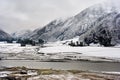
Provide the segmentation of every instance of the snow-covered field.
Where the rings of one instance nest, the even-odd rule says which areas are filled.
[[[80,59],[94,60],[97,61],[95,60],[100,61],[98,60],[103,61],[120,61],[120,49],[119,45],[114,47],[99,47],[95,46],[91,45],[93,46],[78,47],[72,47],[67,45],[63,45],[58,42],[54,43],[55,44],[51,43],[53,44],[50,43],[45,45],[49,47],[41,48],[39,51],[39,52],[44,53],[50,54],[48,53],[53,54],[60,54],[60,53],[64,55],[70,55],[76,53],[77,53],[78,56],[80,56]]]
[[[120,62],[120,48],[119,46],[113,47],[99,47],[93,46],[77,47],[72,47],[64,44],[64,45],[60,43],[62,42],[56,42],[54,43],[50,43],[43,45],[46,47],[40,48],[37,46],[32,46],[20,47],[20,44],[12,44],[4,43],[0,43],[0,56],[2,56],[6,54],[7,54],[6,56],[8,56],[8,54],[10,58],[11,55],[12,56],[12,59],[14,56],[15,60],[17,58],[21,59],[19,58],[23,59],[21,58],[34,59],[39,59],[40,57],[40,55],[39,54],[35,54],[39,52],[40,53],[50,54],[57,55],[65,56],[65,57],[70,55],[71,56],[78,56],[74,58],[78,59],[95,61],[111,61]],[[44,58],[43,56],[42,58]],[[12,54],[10,55],[9,54]]]
[[[114,58],[120,58],[120,48],[112,47],[74,47],[63,45],[54,45],[56,46],[49,47],[41,48],[39,52],[48,53],[60,53],[71,52],[82,53],[83,56],[89,56],[104,57],[114,57],[112,58],[116,57]]]
[[[27,58],[27,59],[33,59],[34,57],[36,57],[36,54],[38,50],[38,46],[30,46],[29,44],[28,46],[25,47],[21,47],[20,44],[17,44],[17,43],[0,43],[0,57],[3,57],[8,59],[24,59],[24,58]],[[33,58],[32,58],[33,57]]]
[[[22,52],[26,53],[24,52],[28,53],[32,53],[33,51],[33,54],[35,50],[33,50],[37,47],[35,46],[31,46],[21,47],[20,44],[14,43],[0,43],[0,53],[22,53]]]

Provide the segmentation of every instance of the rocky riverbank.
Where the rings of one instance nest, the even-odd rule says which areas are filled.
[[[110,73],[106,72],[94,72],[88,71],[72,70],[61,70],[45,69],[30,69],[23,67],[10,67],[12,68],[1,69],[0,72],[0,80],[9,80],[11,78],[15,80],[120,80],[120,73],[114,73],[110,72],[112,73],[108,72]]]

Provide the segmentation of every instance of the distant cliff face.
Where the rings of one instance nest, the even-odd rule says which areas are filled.
[[[37,29],[31,33],[30,37],[29,38],[34,40],[43,39],[47,41],[53,41],[64,40],[73,38],[77,36],[80,36],[80,39],[83,39],[87,37],[93,38],[93,35],[97,37],[101,36],[107,36],[105,35],[104,35],[104,31],[107,32],[106,34],[110,33],[108,34],[110,35],[106,35],[111,37],[112,43],[120,42],[120,16],[119,11],[116,10],[115,6],[106,6],[105,2],[104,4],[98,4],[84,10],[78,14],[74,16],[67,19],[61,19],[55,20],[51,22],[45,26],[41,29]]]
[[[12,38],[9,34],[0,29],[0,41],[9,40],[13,39]]]

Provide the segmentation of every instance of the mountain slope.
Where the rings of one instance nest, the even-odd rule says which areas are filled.
[[[0,41],[9,40],[13,39],[12,38],[9,34],[0,29]]]
[[[22,31],[17,31],[11,34],[13,36],[11,37],[18,38],[24,39],[29,37],[31,32],[33,31],[27,30],[20,30]]]
[[[88,39],[90,43],[95,42],[99,43],[102,42],[106,44],[106,46],[110,44],[116,45],[114,44],[120,43],[120,13],[118,12],[112,12],[108,14],[107,14],[102,17],[98,18],[98,20],[96,20],[91,26],[91,30],[90,28],[87,32],[80,36],[80,39],[84,39],[87,38]]]
[[[113,42],[117,40],[118,40],[118,43],[120,39],[116,37],[115,36],[115,35],[119,35],[119,27],[118,27],[120,23],[119,22],[119,12],[117,11],[115,6],[107,5],[106,4],[108,3],[101,3],[103,4],[98,4],[88,8],[76,15],[67,19],[63,20],[59,19],[60,20],[55,20],[51,22],[47,25],[41,29],[37,29],[31,34],[30,38],[35,40],[40,39],[40,38],[45,40],[48,41],[53,41],[64,40],[73,38],[77,36],[80,36],[81,39],[84,39],[86,37],[91,36],[92,32],[95,31],[94,34],[100,35],[102,33],[100,32],[101,28],[102,28],[106,27],[106,29],[108,29],[109,33],[112,29],[116,29],[116,31],[113,30],[111,33],[112,39]]]

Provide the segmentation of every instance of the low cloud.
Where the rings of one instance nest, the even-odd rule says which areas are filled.
[[[18,30],[27,29],[35,29],[39,27],[43,27],[45,25],[49,22],[57,18],[64,17],[66,17],[73,16],[81,11],[86,8],[93,5],[94,4],[104,1],[105,0],[0,0],[0,27],[9,32],[13,32]]]

